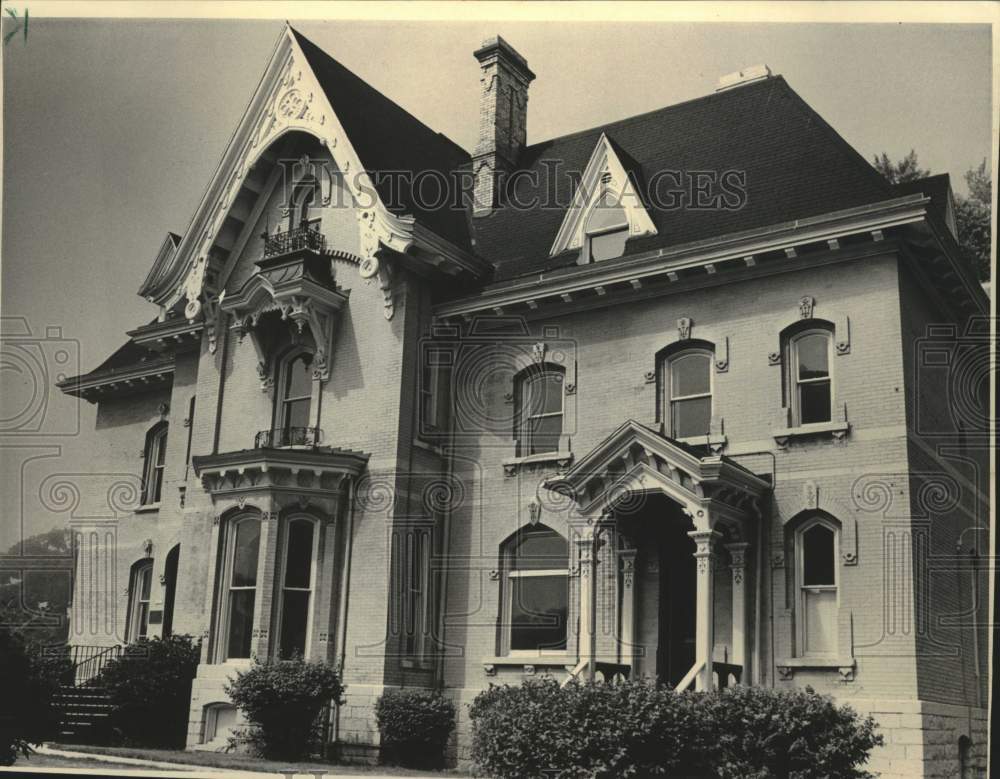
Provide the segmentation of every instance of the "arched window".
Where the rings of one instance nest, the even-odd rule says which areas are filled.
[[[172,627],[174,608],[176,597],[176,589],[179,560],[180,545],[176,544],[168,553],[165,559],[164,572],[164,604],[162,622],[162,636],[166,638],[172,635]]]
[[[606,190],[595,205],[587,220],[585,228],[585,245],[589,263],[623,256],[629,233],[629,222],[624,208],[620,205],[618,197]]]
[[[711,351],[703,348],[682,350],[666,357],[661,364],[661,375],[663,420],[669,436],[679,439],[707,436],[710,432],[712,411],[712,373],[713,357]]]
[[[832,416],[833,390],[831,372],[831,360],[833,339],[831,330],[823,328],[813,328],[796,334],[788,339],[788,376],[790,401],[793,426],[831,422]]]
[[[310,209],[316,205],[318,184],[315,178],[310,177],[295,184],[293,188],[289,213],[289,231],[301,227],[316,226],[311,223],[318,222],[318,219],[312,219]]]
[[[837,641],[839,566],[839,527],[833,522],[823,517],[815,517],[804,522],[795,533],[796,560],[797,566],[796,576],[798,592],[799,654],[808,657],[831,657],[837,655]]]
[[[153,569],[153,559],[145,559],[133,565],[130,576],[128,610],[126,630],[126,641],[133,642],[148,635],[149,614]]]
[[[161,498],[164,475],[168,427],[168,422],[161,422],[150,429],[146,436],[144,451],[144,467],[142,497],[142,505],[147,506],[159,504]]]
[[[276,400],[274,446],[310,445],[316,443],[310,427],[313,389],[312,369],[313,355],[306,351],[293,351],[280,361],[277,367],[276,385],[278,389]]]
[[[256,602],[257,576],[260,535],[260,518],[251,515],[237,518],[227,524],[226,552],[223,582],[223,609],[220,622],[221,650],[220,660],[250,657],[253,622]]]
[[[279,608],[279,651],[281,656],[286,658],[296,654],[307,656],[308,638],[311,624],[313,592],[315,585],[315,561],[318,545],[317,523],[313,519],[300,516],[291,519],[285,523],[283,563],[281,573],[281,594]]]
[[[516,421],[517,456],[526,456],[558,451],[563,428],[563,391],[564,369],[559,366],[547,363],[526,369],[517,375],[515,382],[515,402],[518,410]]]
[[[527,652],[565,651],[567,643],[568,586],[568,545],[566,539],[553,530],[541,524],[519,531],[502,545],[503,589],[501,604],[503,633],[500,637],[501,648],[510,653]]]

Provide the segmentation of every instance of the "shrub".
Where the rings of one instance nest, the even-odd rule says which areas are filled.
[[[831,697],[817,694],[809,686],[801,690],[781,691],[753,687],[738,686],[705,696],[703,705],[715,730],[718,753],[716,773],[724,779],[742,779],[746,777],[793,777],[797,779],[819,779],[833,776],[843,779],[860,779],[873,776],[863,769],[872,748],[883,743],[883,738],[876,733],[876,724],[870,716],[862,720],[850,706],[837,706]]]
[[[708,776],[702,760],[710,741],[694,693],[676,693],[664,686],[643,679],[616,684],[574,682],[561,689],[554,678],[544,677],[527,681],[518,687],[491,687],[476,697],[469,711],[473,726],[472,759],[488,774],[500,779],[530,777],[610,777],[672,775],[682,767],[684,777]]]
[[[472,757],[483,772],[498,779],[651,776],[739,779],[816,779],[823,777],[858,779],[869,776],[862,767],[871,749],[882,741],[870,717],[862,721],[854,711],[810,690],[783,692],[762,688],[738,687],[711,693],[678,692],[643,678],[617,684],[571,683],[562,689],[554,678],[539,678],[517,686],[491,687],[477,697],[469,709],[473,730]]]
[[[437,768],[444,765],[444,751],[451,733],[455,726],[455,706],[438,691],[414,690],[390,690],[381,695],[376,704],[376,717],[380,733],[384,760],[412,767]]]
[[[247,717],[251,727],[242,737],[261,758],[296,761],[308,755],[319,739],[321,727],[319,714],[330,701],[341,703],[343,688],[337,671],[326,663],[306,662],[299,656],[291,659],[263,661],[256,659],[250,669],[237,675],[224,689],[232,701]]]
[[[31,747],[53,736],[58,727],[58,714],[51,705],[52,699],[70,667],[65,657],[42,654],[38,648],[27,643],[19,634],[7,629],[0,629],[0,765],[12,765],[20,755],[28,757],[32,751]]]
[[[125,744],[178,749],[184,747],[189,713],[191,690],[200,656],[200,647],[188,636],[172,636],[168,638],[141,639],[127,647],[121,656],[112,660],[104,668],[94,683],[109,690],[112,706],[111,725]]]

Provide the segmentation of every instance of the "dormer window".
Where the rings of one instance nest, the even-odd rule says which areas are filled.
[[[624,254],[626,242],[629,236],[629,223],[625,210],[620,204],[617,196],[606,190],[591,212],[586,225],[586,250],[589,261],[594,262],[616,258]]]

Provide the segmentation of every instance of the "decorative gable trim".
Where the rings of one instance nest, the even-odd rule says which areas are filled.
[[[602,134],[587,165],[573,199],[550,251],[550,256],[555,256],[566,251],[584,248],[585,226],[592,211],[606,190],[617,196],[626,213],[630,238],[655,235],[657,231],[636,189],[634,181],[606,134]]]
[[[148,301],[157,304],[161,304],[173,293],[183,276],[185,270],[176,261],[178,247],[181,241],[181,237],[169,231],[159,250],[151,268],[137,293]]]

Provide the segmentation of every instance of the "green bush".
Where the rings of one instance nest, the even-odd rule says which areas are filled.
[[[67,658],[61,655],[43,654],[38,647],[27,643],[21,635],[11,630],[0,629],[0,765],[12,765],[20,755],[28,757],[32,751],[31,747],[53,736],[57,732],[58,714],[51,705],[52,699],[71,668]]]
[[[837,777],[841,779],[860,779],[873,776],[863,768],[873,747],[882,744],[884,738],[876,733],[876,724],[870,716],[862,720],[850,706],[837,706],[831,697],[816,694],[809,686],[802,690],[780,691],[756,687],[736,686],[724,692],[705,696],[704,708],[714,728],[718,752],[716,774],[724,779],[743,779],[747,777],[793,777],[797,779],[821,779],[825,777]]]
[[[859,779],[869,775],[861,769],[871,749],[882,742],[871,719],[860,720],[849,707],[837,707],[830,698],[808,691],[783,692],[762,688],[737,687],[714,693],[677,692],[646,679],[614,684],[573,682],[562,689],[554,678],[529,680],[519,686],[490,687],[476,698],[470,708],[473,759],[484,774],[502,779],[653,776],[734,779],[818,779],[824,777]]]
[[[200,647],[188,636],[172,636],[168,638],[141,639],[127,647],[122,655],[108,663],[94,683],[109,690],[112,705],[111,724],[122,742],[129,745],[169,748],[182,748],[185,744],[192,684],[200,657]]]
[[[232,701],[245,715],[251,726],[241,737],[259,756],[267,759],[298,760],[308,755],[318,742],[321,731],[320,713],[329,702],[342,703],[343,688],[337,671],[326,663],[306,662],[299,656],[288,659],[262,661],[256,659],[250,669],[237,675],[224,689]]]
[[[438,691],[416,690],[390,690],[381,695],[376,704],[376,717],[381,737],[383,761],[411,767],[428,768],[437,768],[444,766],[444,751],[451,733],[455,726],[455,708],[453,703]]]

